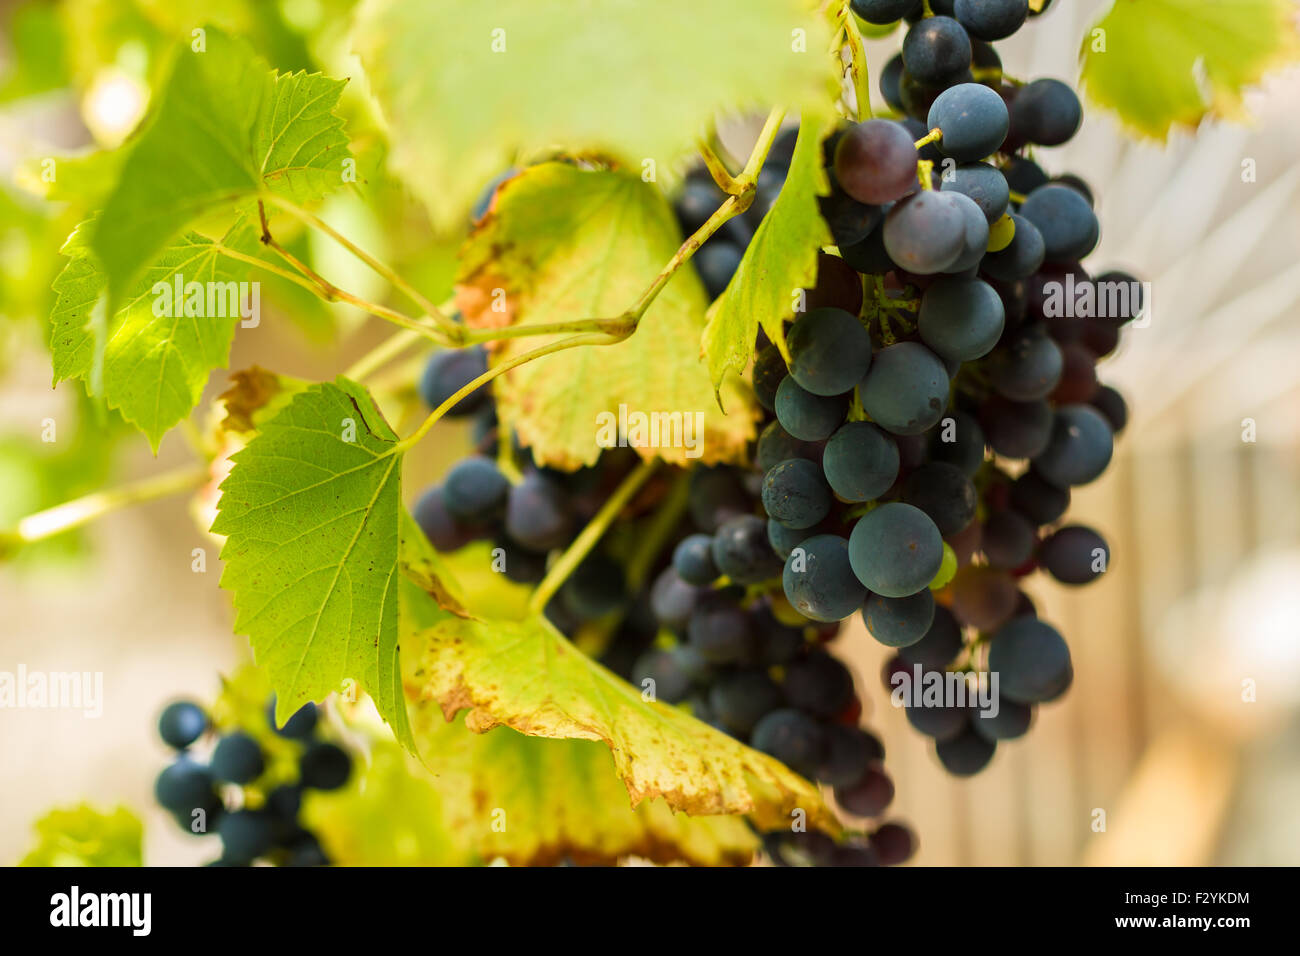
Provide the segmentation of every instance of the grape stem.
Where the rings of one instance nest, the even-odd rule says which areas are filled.
[[[656,458],[643,462],[626,477],[593,518],[551,567],[530,598],[528,609],[532,614],[541,614],[553,596],[593,548],[609,527],[659,466]]]
[[[1009,191],[1009,195],[1010,201],[1022,206],[1027,199],[1027,197],[1022,193],[1013,191]]]
[[[934,127],[926,136],[919,139],[914,143],[915,148],[919,150],[925,146],[942,140],[942,129],[938,127]]]
[[[849,69],[853,81],[859,122],[869,119],[873,116],[870,98],[870,90],[868,66],[864,45],[856,21],[851,13],[849,3],[845,2],[840,8],[839,20],[849,47],[851,55]]]
[[[207,465],[192,464],[114,488],[96,492],[53,506],[20,519],[12,531],[0,532],[0,558],[7,557],[23,545],[33,543],[82,526],[110,512],[129,505],[160,498],[199,487],[210,477]]]
[[[361,381],[378,368],[399,355],[412,345],[421,341],[423,337],[414,329],[403,329],[390,336],[369,352],[362,356],[342,373],[344,377],[357,381]]]
[[[730,173],[711,145],[705,140],[701,140],[698,145],[701,156],[715,183],[728,195],[735,195],[742,191],[742,187]]]

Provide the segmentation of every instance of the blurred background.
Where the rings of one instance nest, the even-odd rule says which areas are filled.
[[[951,779],[880,687],[886,652],[854,621],[839,640],[868,704],[865,720],[884,740],[898,793],[890,815],[909,821],[921,837],[917,865],[1296,864],[1300,859],[1300,465],[1300,70],[1278,73],[1247,97],[1249,125],[1206,122],[1195,136],[1176,132],[1166,146],[1134,141],[1109,114],[1092,108],[1071,144],[1035,154],[1050,174],[1076,173],[1093,185],[1104,230],[1091,269],[1124,268],[1153,284],[1151,323],[1132,330],[1098,372],[1126,395],[1133,418],[1103,479],[1074,493],[1071,519],[1100,529],[1112,546],[1111,572],[1083,591],[1029,578],[1038,613],[1063,631],[1075,656],[1075,684],[1063,701],[1042,708],[1033,734],[1000,750],[991,768],[972,780]],[[51,389],[46,324],[57,249],[78,219],[76,185],[41,184],[40,160],[119,142],[144,110],[161,40],[202,15],[262,37],[283,70],[314,64],[354,78],[345,101],[350,134],[377,203],[339,197],[321,214],[440,301],[450,289],[455,243],[430,235],[413,203],[385,176],[359,68],[345,49],[348,3],[325,0],[212,4],[76,0],[0,6],[0,528],[33,511],[130,476],[158,473],[191,457],[180,431],[166,437],[155,461],[143,439],[88,407],[76,382]],[[126,804],[144,819],[148,864],[192,864],[211,854],[177,831],[152,803],[152,780],[168,758],[153,729],[158,710],[173,696],[213,697],[219,678],[247,657],[246,640],[234,637],[216,549],[180,497],[113,514],[84,531],[34,547],[0,569],[0,670],[103,672],[105,700],[99,719],[68,711],[0,710],[0,860],[11,863],[30,845],[30,822],[57,803]],[[330,377],[377,342],[386,330],[345,307],[327,306],[266,284],[262,328],[237,337],[230,368],[259,364],[310,380]],[[1079,42],[1105,2],[1066,0],[999,48],[1009,75],[1075,80]],[[447,425],[407,468],[408,487],[419,488],[468,448],[468,437]],[[364,296],[377,288],[373,277],[302,237],[316,268]],[[420,359],[393,372],[393,394],[405,403]],[[900,42],[894,37],[867,46],[874,75]],[[57,442],[40,441],[46,419],[56,422]],[[206,549],[206,571],[193,570],[195,548]],[[218,372],[207,397],[225,390],[226,375]]]

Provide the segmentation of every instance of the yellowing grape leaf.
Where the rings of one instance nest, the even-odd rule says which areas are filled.
[[[191,232],[169,243],[133,282],[111,322],[107,322],[107,339],[104,343],[103,394],[109,406],[146,434],[155,453],[164,434],[196,407],[213,369],[225,366],[241,310],[250,299],[241,293],[240,282],[247,279],[248,265],[223,255],[225,249],[256,256],[260,247],[253,226],[242,220],[218,243]],[[91,319],[108,281],[90,251],[98,219],[81,223],[61,250],[70,260],[52,284],[57,297],[51,315],[50,345],[55,383],[68,378],[82,379],[89,392],[96,348]]]
[[[402,743],[412,745],[402,692],[398,637],[398,576],[401,506],[399,441],[363,387],[341,377],[334,383],[314,386],[298,394],[280,412],[263,423],[257,436],[232,457],[234,466],[223,484],[212,532],[228,536],[221,555],[226,564],[220,584],[234,593],[237,632],[249,634],[257,663],[266,669],[277,696],[277,720],[282,722],[309,700],[320,700],[353,679],[374,699],[377,708]]]
[[[1266,73],[1300,57],[1300,42],[1294,0],[1116,0],[1109,11],[1084,38],[1082,80],[1089,100],[1117,112],[1125,124],[1143,134],[1163,141],[1174,126],[1195,128],[1205,116],[1236,118],[1243,114],[1242,98],[1245,88],[1258,83]]]
[[[644,699],[637,690],[581,653],[540,615],[516,621],[447,619],[407,641],[407,693],[415,700],[437,703],[448,721],[464,709],[466,726],[480,733],[501,725],[531,736],[604,742],[634,807],[660,797],[670,808],[694,815],[747,814],[768,830],[788,826],[796,809],[803,809],[811,825],[837,832],[838,823],[823,802],[818,788],[770,757],[748,747],[673,706]]]
[[[818,250],[833,241],[817,205],[817,196],[829,194],[829,183],[821,160],[821,140],[828,122],[822,115],[804,115],[787,178],[769,213],[764,217],[728,287],[710,307],[702,341],[712,381],[718,385],[729,371],[742,372],[750,361],[760,323],[770,339],[785,352],[783,321],[793,313],[795,291],[815,284]]]
[[[475,195],[521,151],[560,146],[615,155],[637,164],[651,158],[662,168],[690,149],[718,110],[784,106],[796,110],[828,100],[828,23],[808,0],[749,0],[742,6],[688,0],[629,0],[542,11],[530,0],[466,3],[453,0],[370,0],[362,8],[353,37],[368,78],[389,123],[393,165],[443,226],[466,214]]]
[[[142,865],[142,846],[143,832],[141,822],[127,808],[119,806],[110,813],[102,812],[85,803],[72,808],[51,810],[34,824],[38,842],[17,865],[29,867],[77,866],[90,867],[137,867]]]
[[[503,185],[493,211],[464,247],[457,295],[466,323],[472,326],[549,323],[582,318],[618,316],[633,305],[681,244],[680,230],[662,194],[631,172],[589,171],[561,162],[533,166]],[[722,383],[723,412],[698,351],[705,303],[700,281],[689,266],[679,270],[655,300],[631,337],[617,344],[574,348],[527,363],[496,380],[499,417],[515,430],[539,463],[570,469],[594,463],[601,452],[602,420],[618,428],[619,413],[673,416],[657,444],[636,449],[644,458],[659,457],[678,465],[739,461],[754,433],[755,406],[735,380]],[[541,336],[509,340],[497,351],[498,361],[553,340]],[[498,301],[505,301],[507,312],[493,311]]]

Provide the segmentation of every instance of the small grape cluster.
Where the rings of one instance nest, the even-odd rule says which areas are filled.
[[[266,707],[266,721],[277,736],[302,746],[297,760],[298,778],[267,785],[268,754],[253,736],[241,730],[217,731],[208,714],[196,703],[184,700],[169,704],[160,716],[157,729],[163,741],[177,752],[177,758],[159,774],[155,784],[155,797],[185,831],[198,836],[216,832],[222,843],[222,855],[208,866],[246,866],[260,860],[279,866],[322,866],[330,863],[316,836],[298,820],[305,789],[334,790],[344,786],[352,771],[352,758],[343,747],[317,737],[318,713],[314,704],[308,703],[289,718],[282,727],[275,726],[273,697]],[[196,758],[192,749],[205,737],[214,738],[207,763]]]

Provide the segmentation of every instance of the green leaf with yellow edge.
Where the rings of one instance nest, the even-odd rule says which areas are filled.
[[[248,222],[241,221],[218,243],[192,232],[168,244],[132,285],[112,321],[107,323],[102,385],[105,401],[147,436],[155,452],[164,434],[192,411],[200,399],[213,369],[225,366],[244,302],[239,283],[247,279],[248,265],[223,254],[226,249],[255,257],[259,249],[256,232]],[[89,389],[96,348],[92,317],[108,281],[89,249],[99,220],[82,222],[61,250],[70,260],[52,285],[56,295],[50,337],[54,381],[81,379]],[[184,292],[179,298],[174,293],[178,280]]]
[[[1084,38],[1082,80],[1090,101],[1116,112],[1126,125],[1144,135],[1163,140],[1174,126],[1194,128],[1207,116],[1238,118],[1244,114],[1243,92],[1270,72],[1300,57],[1300,38],[1293,0],[1116,0],[1109,11]]]
[[[666,201],[656,189],[628,171],[587,171],[565,163],[544,163],[528,169],[502,186],[493,212],[464,246],[456,298],[470,326],[549,323],[584,318],[618,316],[634,304],[681,244],[680,230]],[[678,270],[651,305],[634,334],[618,344],[574,348],[529,362],[495,380],[499,417],[533,452],[536,462],[570,470],[595,462],[602,450],[599,426],[605,415],[618,418],[621,404],[630,413],[675,415],[678,440],[636,449],[644,458],[659,457],[678,465],[740,461],[755,430],[755,407],[736,379],[722,383],[723,413],[698,350],[706,303],[701,283],[690,266]],[[498,360],[535,348],[553,338],[539,336],[506,341],[496,354]],[[504,290],[505,312],[493,310],[502,298],[495,290]]]
[[[120,806],[109,812],[100,811],[84,803],[71,808],[51,810],[34,824],[38,842],[17,864],[26,867],[137,867],[142,865],[143,828],[138,818],[125,807]]]
[[[747,814],[768,830],[789,825],[792,811],[802,808],[811,824],[837,833],[838,824],[823,802],[818,788],[770,757],[748,747],[673,706],[643,698],[642,693],[578,651],[544,617],[534,616],[515,621],[449,618],[408,641],[408,696],[438,705],[448,721],[464,709],[466,726],[479,733],[502,725],[531,736],[602,742],[607,746],[634,808],[659,798],[671,809],[694,815]]]
[[[228,536],[221,555],[226,564],[220,584],[234,593],[237,632],[249,634],[257,663],[266,669],[277,696],[276,720],[283,722],[307,701],[320,700],[354,680],[374,699],[377,709],[403,744],[413,746],[403,699],[399,659],[398,576],[402,506],[398,439],[364,388],[340,376],[337,382],[310,387],[262,425],[256,437],[232,457],[234,466],[223,484],[212,532]]]
[[[785,353],[784,320],[793,313],[797,291],[815,285],[818,250],[833,241],[817,204],[817,196],[829,194],[829,184],[821,159],[821,140],[829,125],[824,115],[804,115],[787,178],[770,212],[764,217],[728,287],[710,307],[702,342],[713,383],[721,383],[728,372],[742,372],[750,361],[760,323],[770,339]]]
[[[690,150],[719,110],[764,109],[777,102],[795,111],[832,98],[826,54],[830,39],[828,23],[808,0],[750,0],[742,6],[686,0],[642,0],[584,5],[572,16],[540,15],[534,1],[508,0],[472,4],[447,0],[370,0],[362,7],[353,38],[370,84],[389,122],[393,164],[444,227],[465,214],[478,191],[514,158],[513,152],[560,146],[614,155],[636,164],[651,158],[662,168]]]

